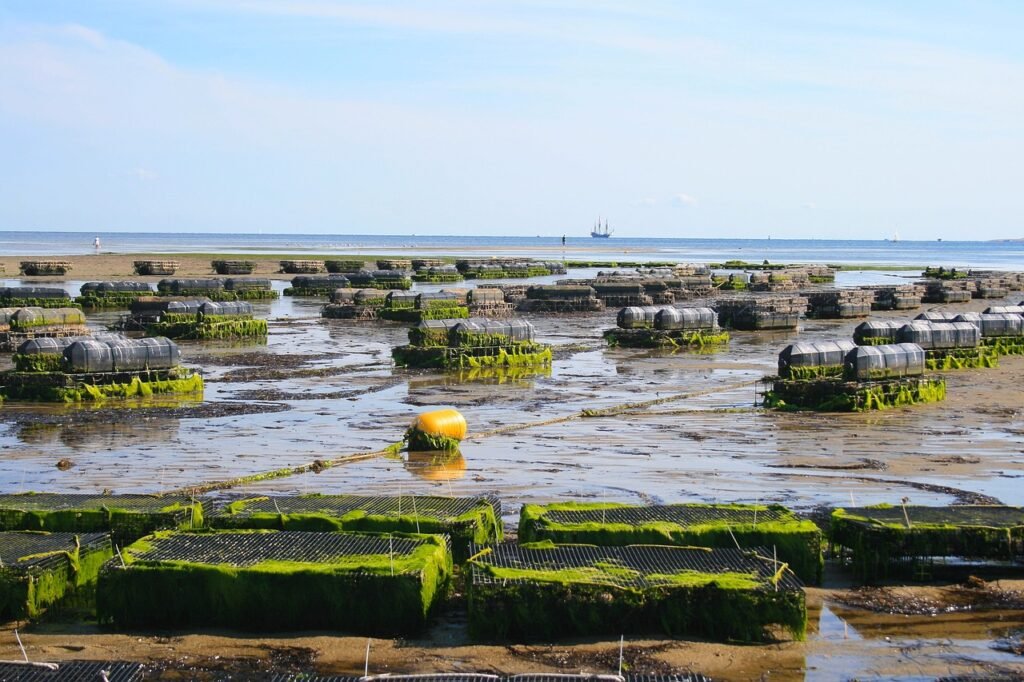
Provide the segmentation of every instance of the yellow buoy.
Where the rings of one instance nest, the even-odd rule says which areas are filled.
[[[466,437],[468,429],[466,421],[461,413],[453,409],[442,409],[420,414],[413,422],[406,434],[410,450],[449,450],[456,449],[459,442]]]

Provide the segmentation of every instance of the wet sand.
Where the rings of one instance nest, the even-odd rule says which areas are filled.
[[[259,315],[271,319],[267,344],[183,343],[184,363],[201,368],[208,383],[204,403],[148,402],[100,409],[5,404],[0,415],[0,487],[8,491],[157,492],[375,449],[396,441],[415,412],[438,406],[456,406],[477,435],[508,424],[532,424],[597,408],[660,397],[692,396],[618,416],[567,421],[468,440],[452,466],[428,468],[403,459],[377,457],[296,477],[265,481],[232,490],[230,494],[361,491],[370,494],[499,494],[507,526],[513,527],[520,503],[570,499],[633,502],[725,501],[778,502],[808,513],[820,507],[909,500],[915,505],[986,499],[1021,505],[1020,478],[1024,477],[1024,357],[1001,357],[1000,369],[948,372],[948,399],[942,403],[864,414],[773,413],[754,407],[759,378],[774,372],[776,353],[792,341],[848,338],[858,321],[803,321],[801,331],[765,334],[735,332],[729,346],[716,354],[664,353],[606,348],[599,333],[615,323],[612,311],[592,316],[533,317],[541,341],[561,346],[551,371],[504,380],[394,369],[389,350],[405,340],[404,326],[319,320],[320,299],[286,299],[256,305]],[[1024,624],[1021,612],[985,611],[922,616],[882,616],[836,604],[829,596],[850,586],[842,571],[830,571],[825,587],[808,590],[812,627],[808,642],[739,647],[696,641],[630,641],[638,673],[693,669],[723,679],[831,679],[841,676],[930,675],[1020,666],[1021,658],[991,648],[997,638]],[[308,647],[317,655],[295,664],[323,672],[361,674],[367,639],[307,633],[258,636],[239,633],[107,633],[87,624],[44,622],[19,631],[33,659],[124,658],[135,660],[262,656],[277,648],[279,663],[303,657],[287,648]],[[479,646],[467,640],[464,619],[454,607],[420,641],[373,640],[370,672],[615,670],[618,638],[542,647]],[[1017,291],[1004,301],[976,301],[950,307],[961,312],[1016,302],[1024,296]],[[19,658],[12,636],[0,635],[0,658]],[[909,319],[914,313],[875,313],[874,318]],[[89,316],[98,328],[118,313]],[[83,273],[75,267],[74,280],[114,276]],[[57,469],[60,459],[71,460],[71,469]]]

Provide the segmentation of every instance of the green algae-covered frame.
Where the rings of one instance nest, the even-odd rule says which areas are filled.
[[[156,548],[161,540],[183,531],[160,531],[121,550],[121,559],[108,562],[100,573],[97,589],[97,615],[100,623],[122,628],[211,626],[253,631],[328,629],[368,635],[393,637],[418,633],[424,628],[433,609],[447,594],[451,582],[452,560],[445,536],[396,534],[393,536],[423,540],[409,555],[353,555],[330,561],[266,561],[247,567],[179,560],[146,560],[139,557]],[[280,532],[271,530],[204,531],[188,534],[268,534]]]
[[[83,533],[109,531],[116,545],[125,545],[157,530],[201,528],[204,521],[204,506],[202,501],[186,498],[163,498],[153,495],[151,508],[133,508],[124,501],[128,496],[122,497],[113,495],[105,498],[98,496],[92,499],[102,503],[62,508],[43,509],[39,501],[50,494],[30,492],[0,496],[0,531],[16,530]],[[130,496],[133,501],[138,501],[138,496]]]
[[[354,509],[340,515],[331,510],[331,502],[341,503],[353,496],[312,494],[299,496],[305,500],[323,500],[325,510],[294,513],[244,512],[254,503],[272,499],[267,497],[250,498],[231,502],[208,519],[210,526],[217,529],[237,528],[327,532],[343,531],[369,533],[445,534],[450,537],[453,556],[457,563],[464,562],[468,556],[468,548],[471,543],[486,545],[501,541],[503,537],[503,528],[494,503],[486,498],[479,498],[471,510],[454,517],[444,517],[426,512],[424,503],[417,506],[416,501],[425,498],[408,495],[402,513],[369,513],[362,509]]]
[[[940,377],[912,377],[877,381],[855,382],[824,378],[809,380],[777,380],[772,383],[772,389],[763,394],[763,406],[770,409],[787,410],[809,410],[827,412],[857,412],[889,409],[902,406],[922,404],[943,401],[946,396],[946,380]]]
[[[669,521],[647,522],[639,524],[593,522],[577,524],[558,523],[546,517],[550,511],[579,511],[642,508],[638,505],[614,503],[594,503],[564,502],[545,505],[526,504],[521,508],[518,534],[520,542],[552,541],[557,544],[589,544],[601,546],[620,546],[645,544],[721,548],[763,546],[776,547],[780,560],[788,563],[791,570],[807,584],[820,584],[823,570],[823,534],[814,522],[798,518],[793,512],[779,505],[728,504],[682,504],[677,506],[712,511],[716,509],[750,511],[750,523],[737,523],[724,520],[693,525],[684,525]],[[782,520],[754,522],[755,510],[759,513],[770,511],[783,516]]]
[[[639,348],[655,348],[666,349],[690,347],[695,348],[716,347],[728,343],[730,339],[729,333],[725,331],[697,330],[658,330],[646,328],[623,329],[613,328],[602,333],[604,338],[610,347]]]
[[[109,536],[104,535],[82,546],[77,536],[73,536],[74,546],[67,549],[22,557],[5,557],[3,566],[0,570],[0,617],[15,619],[37,618],[46,608],[60,601],[70,594],[75,593],[94,584],[103,564],[114,555]],[[12,565],[26,561],[32,562],[29,566]]]
[[[1024,520],[1019,525],[993,526],[913,521],[909,528],[905,522],[886,522],[863,513],[872,510],[887,510],[897,508],[892,505],[882,504],[857,509],[858,514],[839,507],[832,512],[829,533],[829,541],[833,548],[849,549],[852,570],[859,579],[869,582],[900,572],[899,560],[939,556],[954,556],[970,558],[1010,559],[1024,552]],[[989,507],[1024,513],[1024,509],[997,505]],[[976,505],[964,505],[967,510]],[[907,507],[910,513],[916,508]]]
[[[7,372],[7,380],[3,382],[3,398],[9,400],[65,403],[100,402],[109,399],[144,397],[159,394],[202,394],[204,385],[201,375],[197,373],[188,374],[186,369],[174,369],[164,378],[157,378],[148,372],[113,373],[117,375],[132,375],[130,380],[121,382],[97,383],[78,381],[69,386],[66,381],[67,377],[76,378],[74,373],[49,373],[62,375],[59,382],[48,384],[44,381],[19,382],[19,373],[29,379],[36,376],[41,378],[48,373],[36,372]]]
[[[762,642],[771,639],[770,630],[779,626],[798,642],[806,638],[807,616],[804,589],[774,590],[754,576],[743,573],[701,573],[694,571],[648,576],[646,586],[630,585],[623,581],[622,568],[613,564],[558,570],[538,568],[502,568],[489,565],[484,558],[472,564],[486,579],[473,574],[468,589],[469,635],[477,640],[552,641],[577,636],[662,633],[671,637],[702,636],[724,641]],[[525,549],[551,547],[550,543],[523,544]]]

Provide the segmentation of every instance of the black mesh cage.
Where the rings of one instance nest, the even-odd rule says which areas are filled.
[[[502,543],[491,547],[491,552],[480,555],[475,560],[472,579],[475,584],[529,582],[529,580],[493,578],[486,567],[548,571],[572,570],[602,565],[625,569],[604,573],[604,577],[597,579],[611,586],[637,588],[656,587],[665,583],[651,576],[663,576],[689,571],[708,574],[725,573],[743,573],[755,576],[764,590],[777,588],[772,581],[782,563],[773,560],[771,550],[766,548],[739,549],[712,549],[642,545],[619,547],[602,547],[587,545],[564,545],[547,548],[539,547],[527,548],[514,543]],[[784,571],[777,584],[779,591],[802,590],[803,583],[789,571]],[[475,545],[471,550],[475,554],[485,549]]]
[[[31,665],[6,662],[0,663],[0,682],[97,682],[103,680],[110,682],[132,682],[143,679],[144,668],[142,664],[129,662],[77,661],[63,661],[58,663],[38,664]]]
[[[685,526],[715,523],[744,524],[790,520],[793,516],[784,510],[772,508],[755,510],[715,506],[693,505],[653,505],[649,506],[582,510],[553,510],[545,512],[544,517],[552,522],[564,524],[611,523],[635,526],[656,522],[670,522]]]
[[[379,536],[324,532],[273,531],[260,532],[175,533],[148,541],[153,549],[134,555],[137,561],[179,561],[240,567],[250,567],[265,561],[279,561],[321,563],[330,563],[344,558],[372,555],[406,556],[428,541],[422,539],[391,536]]]

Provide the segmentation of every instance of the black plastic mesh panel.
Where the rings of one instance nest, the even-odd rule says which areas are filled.
[[[175,503],[186,505],[194,503],[192,499],[184,496],[120,495],[67,494],[49,493],[27,493],[25,494],[0,494],[0,510],[7,509],[42,511],[61,510],[114,508],[135,511],[142,513],[155,513],[166,507]],[[187,512],[179,512],[183,517]]]
[[[906,506],[906,513],[911,523],[932,524],[943,524],[955,526],[977,526],[1001,528],[1024,526],[1024,508],[1005,506],[957,505],[959,506],[938,507]],[[843,508],[849,514],[875,520],[882,523],[907,524],[902,505],[886,508]],[[857,523],[857,520],[843,519],[851,523]]]
[[[298,675],[280,675],[273,678],[271,682],[433,682],[711,682],[711,678],[693,673],[684,673],[676,675],[592,675],[545,674],[541,673],[503,677],[492,675],[465,673],[446,674],[441,673],[432,675],[388,675],[361,677]]]
[[[385,555],[406,556],[426,542],[420,539],[338,533],[278,531],[250,533],[239,532],[199,533],[176,533],[151,541],[153,550],[135,555],[138,560],[153,561],[183,561],[244,567],[252,566],[264,561],[292,561],[331,564],[342,559],[368,555]]]
[[[131,682],[142,679],[143,665],[138,663],[86,661],[68,661],[58,663],[56,671],[43,667],[6,663],[0,663],[0,682],[98,682],[105,679],[109,682]]]
[[[443,521],[450,521],[484,504],[489,504],[494,508],[496,519],[501,517],[501,502],[495,498],[458,498],[434,496],[368,496],[346,495],[316,495],[312,496],[284,496],[253,500],[236,514],[217,514],[218,519],[226,517],[243,518],[256,513],[280,513],[285,514],[316,513],[339,517],[356,510],[364,511],[369,515],[404,515],[416,514],[423,517],[437,518]]]
[[[613,523],[637,526],[653,522],[670,522],[685,526],[718,523],[740,524],[745,523],[781,521],[791,519],[792,515],[786,511],[777,509],[758,510],[755,514],[752,510],[696,505],[677,504],[585,510],[550,510],[543,515],[552,522],[563,524]]]
[[[564,545],[551,548],[526,548],[514,543],[503,543],[490,547],[492,551],[477,558],[475,563],[500,568],[554,571],[612,566],[619,570],[611,574],[603,570],[599,580],[612,586],[644,588],[667,584],[651,577],[690,571],[705,573],[742,573],[757,576],[764,589],[775,589],[770,580],[779,568],[771,558],[771,550],[765,548],[739,549],[710,549],[640,545],[620,547],[602,547],[586,545]],[[520,581],[494,578],[476,565],[473,571],[473,584]],[[797,590],[802,588],[802,582],[787,570],[777,586],[783,590]],[[473,546],[470,551],[475,554],[485,548]]]
[[[75,538],[77,537],[83,550],[109,543],[109,535],[105,533],[76,534],[72,533],[43,533],[10,531],[12,532],[0,532],[0,560],[4,569],[26,570],[31,568],[44,567],[64,560],[62,555],[39,557],[37,555],[55,552],[72,551],[75,547]],[[21,560],[25,557],[37,557],[31,559]]]

